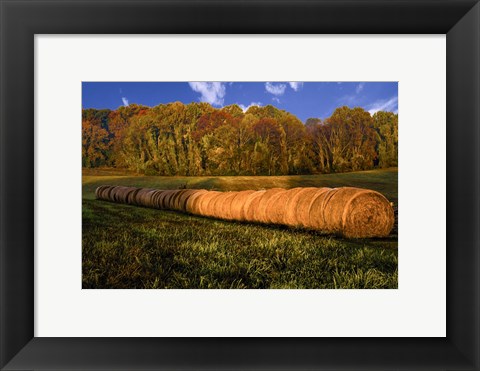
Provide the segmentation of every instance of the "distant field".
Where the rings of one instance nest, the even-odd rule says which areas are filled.
[[[265,189],[275,187],[290,188],[302,186],[330,187],[353,186],[378,190],[397,206],[398,200],[398,173],[397,168],[349,173],[300,176],[286,176],[178,177],[138,176],[111,169],[83,170],[83,288],[398,288],[398,257],[396,228],[389,238],[379,239],[349,240],[316,232],[284,227],[229,222],[171,212],[117,204],[95,200],[94,192],[96,187],[106,184],[166,189],[189,188],[221,190]]]

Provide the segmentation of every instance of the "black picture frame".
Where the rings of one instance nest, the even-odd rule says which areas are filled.
[[[241,0],[222,1],[210,0],[141,1],[17,0],[0,0],[1,63],[0,118],[0,301],[0,367],[5,370],[128,370],[166,369],[173,370],[257,370],[316,369],[369,370],[373,369],[438,370],[480,370],[479,250],[480,174],[479,169],[480,125],[480,6],[477,0],[261,0],[257,1]],[[34,338],[34,188],[34,34],[63,34],[183,34],[236,33],[257,34],[446,34],[447,48],[447,338],[95,338]]]

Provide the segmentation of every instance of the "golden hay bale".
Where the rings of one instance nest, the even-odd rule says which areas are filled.
[[[221,208],[220,212],[221,214],[223,219],[228,220],[233,220],[233,219],[231,211],[231,206],[233,201],[238,194],[238,192],[234,191],[230,192],[227,192],[227,194],[223,200],[221,204]]]
[[[104,188],[103,188],[99,191],[99,195],[100,199],[104,200],[108,200],[108,195],[112,187],[113,186],[104,186]]]
[[[107,190],[109,186],[105,185],[99,187],[97,187],[95,191],[95,195],[96,199],[104,200],[102,199],[104,199],[104,195],[103,195],[106,190]]]
[[[216,203],[218,199],[224,197],[224,193],[223,192],[219,192],[215,194],[214,194],[204,206],[204,211],[206,216],[213,217],[217,217],[216,214],[217,210],[216,209]]]
[[[303,193],[305,193],[318,188],[310,187],[303,188],[296,188],[289,190],[288,199],[286,203],[282,223],[283,224],[291,226],[298,226],[299,224],[297,217],[296,207]]]
[[[227,209],[230,210],[230,204],[231,200],[236,194],[236,192],[223,192],[210,202],[212,210],[212,216],[218,218],[223,219],[227,219]]]
[[[186,198],[187,198],[196,190],[188,189],[183,189],[178,191],[176,195],[175,194],[171,201],[173,210],[182,211],[181,205],[182,201],[184,205],[184,203]]]
[[[220,218],[221,218],[219,211],[221,204],[222,200],[226,197],[226,192],[219,192],[221,193],[215,196],[217,197],[212,198],[208,205],[208,209],[211,217]]]
[[[136,196],[138,193],[142,188],[134,188],[127,196],[126,203],[132,205],[136,205],[135,200]]]
[[[199,211],[199,215],[210,216],[211,216],[210,202],[214,199],[219,195],[221,194],[221,192],[215,191],[211,191],[209,192],[201,195],[200,198],[198,206]]]
[[[266,190],[266,191],[261,197],[259,200],[254,212],[254,221],[260,222],[263,223],[267,223],[266,207],[270,199],[276,195],[277,194],[283,192],[285,192],[285,190],[281,188],[273,188]]]
[[[240,221],[244,220],[243,212],[243,208],[248,196],[256,192],[253,190],[246,190],[244,191],[236,192],[236,194],[233,198],[230,205],[230,217],[232,220],[236,220]]]
[[[254,216],[256,208],[257,209],[259,201],[266,191],[264,190],[260,190],[262,191],[257,191],[249,195],[248,196],[245,202],[242,212],[241,219],[239,220],[244,220],[250,222],[251,222],[255,221]]]
[[[163,190],[161,194],[159,194],[156,201],[158,209],[165,209],[165,201],[164,203],[166,196],[172,191],[170,190]]]
[[[309,209],[309,216],[308,220],[304,226],[308,227],[324,231],[325,232],[333,232],[329,228],[325,219],[325,207],[340,188],[322,188],[322,190],[327,190],[324,192],[318,193],[312,198]]]
[[[190,197],[199,192],[199,190],[193,189],[187,189],[179,195],[179,196],[176,200],[175,209],[184,212],[188,211],[186,209],[186,205]]]
[[[330,192],[321,205],[324,225],[322,229],[328,232],[340,234],[348,238],[356,238],[383,237],[388,236],[393,227],[394,221],[394,212],[392,206],[384,196],[377,192],[370,190],[349,187],[337,188],[335,192]],[[319,211],[315,210],[312,214],[313,217],[318,216]]]
[[[294,195],[298,193],[302,188],[292,188],[294,189],[285,190],[285,192],[279,192],[271,197],[266,206],[266,214],[267,222],[273,224],[284,224],[284,219],[288,200]]]
[[[115,200],[115,193],[118,186],[113,186],[108,190],[107,195],[107,200],[114,202]]]
[[[194,214],[200,215],[199,212],[199,208],[198,206],[200,198],[202,195],[208,193],[208,191],[206,190],[198,190],[193,194],[186,200],[185,211],[189,213]]]
[[[165,209],[172,210],[172,198],[177,194],[178,190],[167,190],[169,191],[165,191],[165,195],[162,201],[162,208]]]
[[[104,186],[97,187],[95,191],[95,198],[98,199],[102,199],[103,197],[102,198],[102,193],[105,189],[109,187],[110,186],[102,185]]]
[[[173,210],[178,210],[176,209],[177,203],[177,201],[181,194],[185,192],[187,190],[183,189],[179,189],[181,190],[175,190],[175,192],[171,197],[169,202],[170,204],[170,209]]]
[[[128,204],[128,200],[131,193],[135,191],[138,188],[132,187],[124,187],[126,188],[122,189],[120,197],[121,202],[125,204]]]
[[[155,207],[154,206],[153,201],[154,196],[157,194],[158,190],[153,190],[149,192],[144,196],[145,202],[145,206],[151,208]]]
[[[120,202],[121,193],[125,187],[121,186],[116,186],[111,192],[110,194],[111,198],[114,202]]]
[[[156,190],[150,194],[150,203],[152,208],[160,209],[161,208],[160,204],[160,200],[162,196],[165,191],[163,190]]]
[[[141,206],[146,206],[146,197],[148,193],[154,191],[153,189],[149,188],[143,188],[136,194],[135,199],[135,204]]]
[[[298,226],[307,227],[309,223],[309,212],[311,204],[313,198],[317,195],[317,196],[329,190],[329,188],[312,188],[307,191],[303,192],[298,199],[296,205],[291,205],[295,210],[296,217],[295,218],[295,224],[292,225]]]

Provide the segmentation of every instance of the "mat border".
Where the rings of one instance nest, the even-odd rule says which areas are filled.
[[[0,368],[7,370],[51,369],[78,370],[148,370],[152,369],[185,370],[288,370],[341,369],[480,370],[479,341],[479,247],[480,177],[479,173],[480,33],[480,6],[477,0],[336,0],[268,0],[253,1],[179,0],[173,1],[91,0],[0,0],[0,256]],[[234,34],[447,34],[447,338],[276,338],[209,338],[34,338],[34,68],[34,34],[207,34],[211,33]]]

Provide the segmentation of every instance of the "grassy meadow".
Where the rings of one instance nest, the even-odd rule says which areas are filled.
[[[117,288],[121,289],[186,288],[248,288],[324,288],[369,289],[398,287],[398,242],[396,225],[389,237],[380,239],[346,239],[313,231],[277,226],[223,221],[169,211],[150,209],[95,200],[94,190],[101,185],[119,185],[165,189],[192,188],[227,191],[255,189],[306,187],[330,187],[353,186],[381,191],[398,209],[397,168],[391,169],[335,174],[288,176],[256,176],[180,177],[141,176],[112,169],[83,170],[83,217],[82,254],[83,288]]]

